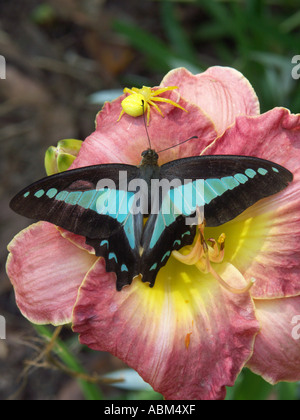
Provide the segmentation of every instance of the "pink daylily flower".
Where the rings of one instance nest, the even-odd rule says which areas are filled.
[[[223,399],[226,394],[225,386],[232,386],[243,367],[247,366],[271,383],[300,380],[300,341],[293,334],[293,318],[300,314],[300,115],[293,115],[285,108],[276,108],[261,115],[256,94],[242,74],[231,68],[213,67],[196,77],[183,68],[173,70],[165,76],[160,87],[178,86],[178,91],[168,92],[163,95],[176,101],[187,113],[167,103],[160,103],[164,118],[153,110],[148,129],[153,148],[159,150],[169,147],[193,136],[198,138],[161,154],[159,164],[179,158],[204,154],[230,154],[254,156],[270,160],[284,166],[294,174],[294,180],[290,186],[280,193],[260,201],[231,222],[215,228],[205,228],[206,238],[218,238],[224,231],[226,235],[225,258],[213,264],[216,273],[230,286],[237,289],[245,286],[252,277],[257,280],[251,290],[241,294],[234,293],[223,287],[212,274],[201,271],[197,264],[187,265],[172,256],[165,267],[160,270],[153,290],[137,278],[120,292],[116,292],[115,273],[106,273],[104,260],[95,256],[92,248],[87,246],[83,238],[44,222],[35,223],[15,237],[9,246],[7,272],[15,289],[17,304],[24,315],[32,322],[39,324],[50,323],[57,325],[72,323],[74,331],[80,334],[80,341],[93,349],[112,353],[133,368],[148,382],[167,399]],[[85,141],[71,169],[96,164],[117,162],[139,165],[142,153],[148,146],[143,117],[134,118],[125,114],[118,123],[123,96],[111,103],[107,103],[97,117],[96,130]]]

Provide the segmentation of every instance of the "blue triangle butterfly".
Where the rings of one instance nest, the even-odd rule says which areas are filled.
[[[293,178],[292,173],[276,163],[253,157],[228,155],[198,156],[175,160],[161,166],[158,165],[158,154],[150,148],[142,152],[142,161],[139,167],[122,164],[105,164],[79,168],[54,175],[38,181],[23,190],[12,199],[10,206],[16,212],[28,218],[47,221],[86,238],[86,243],[94,248],[96,255],[105,258],[107,271],[116,273],[116,290],[121,290],[123,286],[131,284],[134,277],[140,274],[143,282],[148,282],[152,288],[159,271],[167,262],[173,250],[178,250],[187,245],[192,245],[196,232],[196,224],[187,224],[187,218],[195,216],[199,207],[204,208],[206,226],[211,227],[223,224],[231,220],[262,198],[275,194],[287,187]],[[170,187],[164,194],[159,193],[154,196],[149,193],[153,182],[165,180],[170,183]],[[135,190],[127,187],[135,185],[137,180],[142,180],[149,188],[146,194],[141,194],[141,187]],[[105,186],[103,180],[110,180],[110,184]],[[178,180],[180,185],[174,185],[173,180]]]

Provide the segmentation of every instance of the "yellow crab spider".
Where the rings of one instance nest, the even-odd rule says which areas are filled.
[[[165,102],[170,104],[186,112],[188,112],[185,109],[173,101],[167,98],[159,97],[159,95],[167,91],[177,89],[179,88],[175,86],[162,88],[155,90],[149,87],[144,86],[140,89],[133,87],[131,88],[133,89],[125,88],[123,92],[131,94],[122,101],[121,105],[123,109],[119,117],[118,122],[125,113],[131,116],[136,117],[140,116],[147,112],[147,125],[149,125],[150,117],[150,106],[153,106],[158,113],[163,117],[164,117],[163,113],[155,102]]]

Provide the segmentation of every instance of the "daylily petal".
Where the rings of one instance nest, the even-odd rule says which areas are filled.
[[[239,72],[232,68],[215,66],[200,74],[194,75],[184,68],[176,69],[169,72],[162,81],[162,86],[166,86],[175,85],[179,87],[179,92],[183,98],[198,105],[213,121],[219,135],[223,133],[235,120],[238,115],[258,115],[260,112],[259,101],[252,87],[247,79]]]
[[[78,289],[83,280],[86,273],[95,261],[96,257],[78,248],[62,237],[54,225],[44,222],[40,222],[29,227],[18,234],[8,246],[10,253],[7,263],[7,272],[15,290],[17,304],[24,316],[34,323],[39,324],[51,323],[55,325],[60,325],[70,322],[73,307],[76,301]]]
[[[236,266],[247,279],[253,277],[257,280],[252,290],[252,295],[257,298],[271,298],[297,295],[300,291],[300,265],[300,243],[299,239],[300,229],[300,171],[299,167],[300,155],[300,115],[291,115],[287,109],[278,108],[256,118],[239,117],[234,126],[230,128],[206,150],[204,154],[231,154],[255,156],[271,160],[284,166],[294,174],[294,180],[291,185],[280,193],[263,200],[248,209],[240,216],[233,221],[221,227],[227,236],[226,253],[226,259]],[[213,230],[210,235],[217,235]]]
[[[80,334],[80,341],[93,349],[110,352],[138,371],[145,381],[150,383],[155,390],[162,393],[166,399],[221,399],[225,397],[225,385],[232,386],[239,372],[252,353],[254,337],[259,327],[255,317],[253,304],[249,294],[235,295],[222,289],[211,275],[203,276],[194,266],[188,268],[173,259],[160,271],[153,290],[136,278],[131,286],[116,294],[114,275],[106,273],[104,261],[100,259],[88,274],[80,289],[73,316],[73,329]],[[227,281],[239,286],[244,278],[230,265],[223,265],[218,273]]]
[[[285,166],[293,172],[299,168],[299,164],[300,126],[300,114],[291,114],[289,110],[284,108],[275,108],[256,117],[243,116],[237,117],[234,125],[228,128],[224,134],[216,139],[208,148],[204,154],[208,155],[213,154],[230,154],[237,155],[254,156],[273,161]]]
[[[62,236],[62,237],[66,239],[81,249],[86,251],[90,253],[91,254],[95,255],[95,249],[91,246],[86,244],[86,238],[83,236],[78,235],[59,227],[56,227]]]
[[[282,381],[300,381],[300,296],[291,298],[281,299],[266,301],[268,300],[255,301],[257,317],[261,325],[261,332],[256,338],[253,356],[248,363],[248,367],[256,373],[264,377],[264,379],[273,384]]]
[[[96,131],[85,140],[77,158],[71,168],[104,163],[123,163],[139,165],[141,160],[141,153],[149,147],[143,117],[135,118],[125,114],[118,123],[123,96],[111,103],[106,103],[102,111],[98,113]],[[177,158],[197,155],[215,139],[216,133],[214,126],[210,119],[195,106],[181,100],[180,103],[188,112],[183,111],[168,104],[162,104],[169,107],[168,117],[164,118],[156,112],[152,112],[148,130],[152,148],[158,151],[176,144],[193,136],[198,136],[198,140],[193,140],[160,155],[160,164]]]

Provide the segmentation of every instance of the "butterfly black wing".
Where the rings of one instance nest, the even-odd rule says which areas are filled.
[[[142,215],[135,215],[130,212],[134,194],[127,191],[127,182],[124,183],[125,189],[121,189],[119,172],[125,173],[128,182],[139,174],[138,168],[130,165],[112,164],[86,167],[68,171],[45,178],[31,185],[23,190],[12,199],[10,206],[15,212],[32,219],[47,221],[79,235],[85,236],[87,244],[93,246],[97,255],[105,258],[107,271],[115,271],[117,276],[117,288],[121,289],[125,284],[130,284],[133,277],[139,274],[139,248],[143,225]],[[109,186],[105,187],[105,180],[109,180]]]
[[[234,218],[260,199],[276,193],[284,189],[293,178],[289,171],[277,164],[257,158],[236,156],[203,156],[177,160],[164,165],[158,170],[151,170],[159,180],[173,181],[177,179],[183,185],[170,187],[164,194],[155,196],[151,206],[151,212],[143,231],[143,215],[130,212],[135,193],[127,191],[128,182],[136,178],[144,178],[143,170],[134,166],[114,164],[81,168],[45,178],[33,184],[22,191],[11,201],[11,206],[14,211],[29,218],[48,221],[77,234],[85,236],[88,244],[94,247],[96,255],[105,257],[107,270],[117,272],[117,290],[130,283],[135,275],[142,274],[144,280],[153,286],[158,272],[167,262],[172,252],[192,243],[196,232],[196,226],[187,222],[187,218],[195,215],[197,207],[203,207],[207,226],[217,226]],[[105,178],[114,182],[115,187],[100,188],[97,183]],[[120,171],[126,173],[126,182],[121,185]],[[153,212],[153,207],[157,208],[158,212]],[[184,202],[186,206],[179,206]]]
[[[197,180],[204,180],[204,215],[206,222],[206,226],[211,227],[220,225],[226,223],[236,217],[249,207],[261,199],[277,193],[283,190],[293,179],[293,174],[285,168],[273,162],[255,157],[224,155],[217,155],[213,156],[202,156],[182,159],[168,163],[161,167],[161,175],[169,180],[176,176],[182,180],[186,179]]]
[[[285,188],[293,180],[293,175],[286,169],[279,165],[269,161],[252,157],[215,155],[217,156],[204,156],[187,158],[173,161],[164,165],[160,168],[160,178],[170,181],[177,179],[181,182],[181,186],[173,188],[160,199],[158,214],[151,214],[145,227],[142,238],[142,246],[144,250],[141,263],[141,269],[143,276],[143,281],[149,281],[150,285],[154,285],[156,275],[161,267],[165,265],[174,249],[178,249],[193,242],[196,231],[196,226],[187,221],[188,217],[193,219],[196,215],[197,206],[203,209],[206,226],[217,226],[225,223],[233,219],[259,200],[266,197],[277,193]]]

